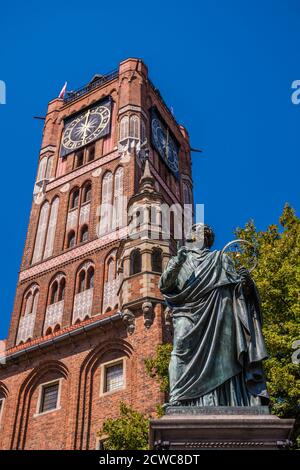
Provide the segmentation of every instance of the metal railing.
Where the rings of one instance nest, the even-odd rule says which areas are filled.
[[[108,74],[102,76],[85,86],[77,90],[69,92],[66,93],[64,100],[65,103],[69,103],[74,101],[94,89],[117,78],[118,76],[118,70],[116,70]]]
[[[148,79],[149,83],[151,87],[156,94],[159,100],[170,116],[175,122],[178,125],[176,126],[180,126],[175,117],[173,113],[168,106],[162,96],[159,90],[149,78]]]

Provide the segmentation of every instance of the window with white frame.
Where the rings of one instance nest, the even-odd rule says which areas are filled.
[[[60,381],[58,380],[56,381],[47,383],[41,385],[40,396],[39,404],[38,413],[39,414],[55,410],[59,408],[59,395]]]
[[[103,377],[103,393],[107,393],[116,391],[124,387],[124,363],[123,358],[122,360],[116,361],[112,363],[104,364]]]

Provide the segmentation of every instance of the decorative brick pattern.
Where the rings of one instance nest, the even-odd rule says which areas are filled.
[[[63,313],[64,307],[64,300],[61,301],[57,302],[56,302],[48,306],[46,312],[44,328],[44,333],[46,332],[49,327],[54,328],[57,324],[60,325],[62,324]]]
[[[73,318],[73,324],[74,322],[75,324],[78,319],[81,321],[85,319],[85,317],[90,317],[92,309],[93,297],[93,292],[94,292],[93,288],[84,291],[75,295],[74,305]]]

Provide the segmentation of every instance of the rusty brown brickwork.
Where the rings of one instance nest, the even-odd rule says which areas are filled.
[[[170,205],[176,202],[183,203],[183,179],[189,182],[192,191],[190,150],[187,132],[176,121],[149,80],[147,68],[139,59],[127,59],[121,63],[114,78],[92,88],[73,100],[54,99],[48,105],[39,160],[52,157],[51,178],[46,181],[44,188],[33,201],[7,342],[7,363],[0,365],[0,399],[3,399],[0,417],[0,449],[95,449],[97,434],[105,418],[118,416],[120,400],[143,412],[153,414],[164,398],[157,382],[146,374],[144,360],[155,352],[156,347],[168,338],[165,321],[163,300],[157,287],[159,274],[151,271],[150,256],[154,246],[161,247],[165,264],[174,249],[168,241],[127,241],[121,246],[118,238],[111,234],[99,239],[97,232],[99,217],[97,209],[101,201],[102,180],[107,171],[114,173],[123,166],[123,192],[129,199],[138,193],[142,168],[138,163],[135,149],[128,149],[126,159],[118,147],[120,117],[134,112],[144,121],[150,152],[150,169],[155,182],[155,196]],[[107,96],[111,96],[113,102],[111,131],[109,135],[95,142],[95,158],[75,169],[75,154],[69,154],[63,161],[60,156],[60,144],[65,119],[77,113]],[[89,240],[66,249],[66,227],[70,195],[75,187],[81,188],[88,182],[92,183],[89,222]],[[151,146],[149,109],[155,105],[180,145],[180,177],[177,181]],[[118,293],[119,305],[103,310],[103,293],[107,258],[114,252],[129,262],[130,252],[137,245],[143,255],[142,272],[132,275],[124,268],[122,285]],[[36,264],[32,262],[33,253],[42,204],[46,201],[52,202],[56,196],[60,199],[52,255]],[[74,324],[72,320],[79,267],[88,261],[94,266],[94,282],[92,306],[89,318]],[[50,297],[50,286],[57,273],[62,273],[66,280],[62,318],[58,330],[45,336],[44,328],[45,316]],[[18,330],[24,306],[24,296],[31,285],[37,285],[39,290],[33,333],[28,341],[17,343]],[[101,395],[102,364],[124,357],[124,388]],[[59,408],[43,414],[39,413],[38,403],[41,385],[59,379]],[[122,315],[126,309],[134,319],[132,332]],[[151,304],[151,316],[147,307],[147,302]],[[145,199],[155,197],[146,194]]]

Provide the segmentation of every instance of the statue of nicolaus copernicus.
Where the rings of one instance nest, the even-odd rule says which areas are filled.
[[[174,341],[169,368],[170,388],[169,405],[202,406],[252,406],[268,404],[268,396],[262,366],[262,362],[267,356],[263,335],[258,293],[255,285],[246,269],[242,268],[237,271],[231,259],[220,251],[210,251],[214,241],[214,233],[208,225],[199,224],[194,227],[194,243],[189,247],[181,247],[175,257],[171,258],[160,279],[159,287],[172,311],[174,331]]]

